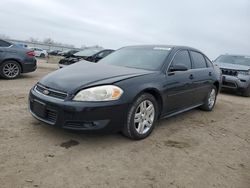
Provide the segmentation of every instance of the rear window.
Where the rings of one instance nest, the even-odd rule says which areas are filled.
[[[0,47],[7,47],[11,46],[11,43],[10,43],[6,41],[0,40]]]
[[[208,67],[213,67],[213,63],[206,57],[205,57],[207,64]]]

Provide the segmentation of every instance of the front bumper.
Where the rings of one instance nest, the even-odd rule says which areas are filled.
[[[32,115],[37,119],[48,124],[66,129],[86,131],[116,132],[121,131],[126,122],[127,118],[128,104],[120,104],[116,101],[104,102],[86,102],[66,101],[50,97],[37,92],[32,88],[29,95],[29,109]]]
[[[249,76],[241,75],[236,76],[222,75],[222,88],[224,88],[236,90],[244,90],[248,88],[250,84],[250,80]]]

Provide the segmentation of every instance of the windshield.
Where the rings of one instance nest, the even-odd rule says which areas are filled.
[[[116,51],[99,61],[99,63],[103,63],[118,66],[128,67],[141,69],[152,70],[159,70],[162,66],[171,49],[172,48],[158,47],[127,47]]]
[[[217,60],[216,58],[216,62],[225,63],[234,64],[243,65],[250,66],[250,56],[241,56],[227,55],[224,55],[220,56]]]
[[[91,56],[99,52],[100,51],[102,50],[100,49],[88,49],[86,50],[85,50],[78,52],[73,55],[78,56],[83,56],[81,57],[87,56]]]

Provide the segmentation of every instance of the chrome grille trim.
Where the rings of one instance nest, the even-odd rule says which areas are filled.
[[[230,69],[226,69],[222,68],[221,70],[223,75],[237,76],[238,76],[238,71],[236,70]]]
[[[47,88],[46,87],[39,84],[37,84],[34,88],[35,91],[40,94],[44,96],[59,100],[63,101],[68,95],[67,93],[59,91],[53,89]],[[42,88],[44,90],[48,90],[49,92],[49,94],[48,95],[44,94],[40,88]]]

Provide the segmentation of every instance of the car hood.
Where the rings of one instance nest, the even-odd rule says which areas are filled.
[[[240,65],[236,64],[232,64],[226,63],[215,62],[215,64],[216,64],[221,68],[228,69],[239,70],[246,71],[250,70],[250,66]]]
[[[129,68],[98,63],[92,63],[85,61],[81,61],[67,67],[60,69],[49,74],[40,80],[39,83],[46,87],[57,90],[69,93],[73,93],[77,90],[87,87],[93,86],[95,85],[112,84],[119,81],[134,77],[140,76],[142,75],[155,73],[155,71],[150,71],[141,69]]]

